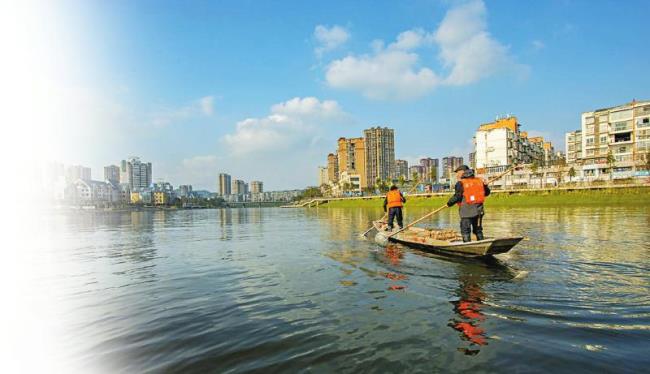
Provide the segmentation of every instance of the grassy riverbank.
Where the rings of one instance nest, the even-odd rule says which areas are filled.
[[[538,206],[566,206],[615,205],[639,205],[650,206],[650,187],[636,187],[630,188],[595,190],[561,191],[514,193],[495,193],[487,198],[486,207],[515,207]],[[348,200],[335,200],[321,206],[323,207],[381,207],[383,201],[379,199],[350,199]],[[451,194],[446,196],[420,197],[407,198],[407,206],[437,207],[445,204]]]

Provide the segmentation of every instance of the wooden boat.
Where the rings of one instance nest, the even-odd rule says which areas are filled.
[[[523,237],[488,238],[479,241],[463,242],[459,234],[452,230],[428,230],[417,227],[410,227],[410,228],[389,238],[389,241],[397,243],[428,252],[474,257],[490,256],[507,252],[521,241]],[[391,233],[384,231],[385,223],[381,221],[374,221],[373,225],[378,232],[385,233],[386,236]]]

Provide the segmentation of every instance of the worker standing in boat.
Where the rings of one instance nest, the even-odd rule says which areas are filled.
[[[393,227],[393,222],[396,218],[399,229],[403,228],[403,220],[402,209],[403,205],[406,201],[403,195],[397,186],[393,185],[390,189],[385,198],[383,208],[384,206],[384,212],[388,211],[388,223],[387,230],[392,231]]]
[[[489,187],[484,183],[482,179],[475,177],[474,171],[465,165],[462,165],[455,170],[458,181],[455,186],[455,194],[447,201],[447,206],[451,207],[455,204],[459,204],[460,225],[463,242],[470,242],[472,230],[479,241],[484,239],[483,233],[482,222],[484,211],[483,203],[485,199],[490,193]]]

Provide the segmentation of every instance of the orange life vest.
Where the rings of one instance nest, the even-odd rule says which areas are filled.
[[[460,180],[462,184],[463,188],[463,201],[458,203],[458,205],[465,204],[476,204],[483,203],[485,199],[485,195],[484,184],[482,180],[478,178],[473,177],[471,178],[464,178]]]
[[[401,194],[399,190],[393,190],[388,192],[386,197],[387,199],[387,207],[390,208],[397,207],[401,207],[403,206]]]

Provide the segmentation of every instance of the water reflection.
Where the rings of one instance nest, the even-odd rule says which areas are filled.
[[[460,286],[458,291],[459,299],[451,302],[454,310],[457,316],[450,321],[449,326],[462,333],[462,338],[470,342],[470,348],[462,347],[458,349],[468,355],[474,355],[479,353],[478,346],[488,345],[485,330],[481,326],[486,317],[481,311],[483,305],[483,301],[486,296],[476,279],[470,276],[460,276]],[[472,349],[473,345],[477,349]]]
[[[650,257],[647,228],[649,208],[618,208],[490,209],[484,225],[490,236],[522,235],[529,238],[507,255],[487,262],[429,254],[394,244],[383,247],[358,236],[382,213],[380,209],[249,209],[58,214],[49,218],[43,230],[59,240],[48,254],[35,260],[55,265],[41,269],[60,308],[57,320],[68,339],[67,349],[87,369],[103,365],[112,372],[169,371],[204,372],[250,371],[425,372],[482,370],[488,372],[503,370],[505,364],[514,371],[524,371],[523,363],[535,362],[541,371],[552,370],[552,363],[561,363],[567,370],[616,371],[618,362],[623,362],[627,371],[643,368],[645,342],[650,338]],[[423,224],[435,227],[458,227],[457,211],[447,210]],[[412,220],[429,210],[410,208],[407,214]]]

